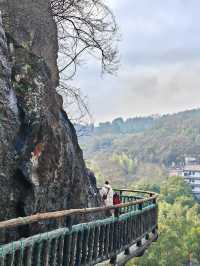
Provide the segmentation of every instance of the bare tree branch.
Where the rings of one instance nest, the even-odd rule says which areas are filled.
[[[90,132],[88,125],[93,124],[93,121],[92,116],[88,107],[88,101],[86,96],[82,95],[81,90],[77,88],[73,87],[71,87],[63,82],[61,82],[58,91],[63,97],[64,101],[64,109],[66,109],[70,120],[71,120],[76,127],[77,124],[77,133],[79,137],[83,135],[88,135]]]
[[[60,72],[69,69],[73,64],[77,64],[77,58],[85,52],[90,50],[90,54],[98,54],[102,67],[102,72],[112,73],[116,71],[118,61],[117,50],[115,45],[116,41],[117,25],[114,16],[108,7],[104,4],[103,0],[51,0],[51,6],[54,17],[58,27],[59,49],[60,58],[61,63]]]
[[[68,84],[68,80],[74,77],[82,54],[86,53],[93,56],[100,61],[102,69],[102,73],[106,72],[111,74],[115,72],[118,66],[118,55],[116,45],[118,28],[113,14],[109,8],[104,4],[104,0],[50,0],[52,12],[58,28],[59,54],[59,59],[58,63],[61,76],[60,85],[58,89],[59,93],[63,96],[66,110],[69,116],[73,122],[84,125],[85,124],[91,123],[92,119],[87,103],[87,98],[81,94],[80,89],[70,87]]]

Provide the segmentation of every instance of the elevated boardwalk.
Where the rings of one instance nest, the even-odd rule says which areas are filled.
[[[157,229],[158,207],[156,201],[157,195],[151,192],[131,190],[117,190],[120,194],[122,204],[106,207],[67,210],[63,211],[48,213],[42,213],[27,217],[14,219],[0,223],[0,230],[6,230],[20,226],[29,225],[33,223],[40,223],[51,220],[67,220],[67,226],[43,233],[39,234],[0,246],[0,266],[16,266],[21,265],[34,266],[38,265],[51,266],[68,266],[94,265],[104,262],[102,265],[124,265],[127,261],[136,256],[141,256],[151,243],[157,239]],[[114,217],[110,217],[79,224],[73,225],[73,221],[76,216],[86,216],[90,214],[101,214],[105,217],[105,212],[114,211]]]

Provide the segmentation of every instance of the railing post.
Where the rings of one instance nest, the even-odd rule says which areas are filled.
[[[117,248],[118,234],[118,220],[117,222],[115,225],[114,223],[114,228],[113,232],[114,236],[113,235],[114,241],[114,246],[115,252]],[[110,263],[110,264],[115,265],[116,265],[117,257],[116,253],[112,258],[111,256]],[[117,218],[119,218],[119,209],[117,208],[115,208],[114,213],[115,218],[119,219]]]
[[[152,241],[155,242],[156,242],[158,238],[157,229],[158,228],[154,228],[152,231],[152,234],[156,235],[156,238]]]
[[[155,197],[152,201],[153,204],[156,204],[156,199]],[[152,193],[150,193],[149,196],[152,197],[155,195]]]
[[[142,241],[140,239],[139,242],[138,240],[136,244],[138,248],[139,247],[142,245]],[[138,209],[141,210],[143,209],[143,203],[139,203]]]
[[[139,241],[137,241],[136,245],[138,246],[136,247],[141,247],[142,243],[142,241],[140,239]]]
[[[119,218],[119,208],[116,208],[114,211],[114,216],[115,218]]]
[[[158,219],[157,221],[158,217],[158,206],[154,207],[156,208],[156,214],[155,212],[156,218],[156,226],[153,228],[152,233],[152,234],[156,235],[156,237],[153,242],[156,242],[158,238],[158,233],[157,235],[158,227]],[[156,203],[156,198],[154,199],[155,201],[155,205]]]
[[[120,192],[120,200],[122,204],[123,202],[122,197],[123,195],[123,191],[120,190],[119,194]],[[122,208],[121,211],[123,210]]]
[[[71,252],[72,238],[72,234],[70,233],[65,236],[63,251],[64,250],[65,255],[63,259],[63,266],[68,266],[70,263]],[[73,221],[73,215],[72,217],[71,215],[66,217],[66,226],[69,230],[69,233],[72,229]]]
[[[147,233],[145,237],[145,240],[149,240],[149,234]]]
[[[70,232],[72,229],[73,221],[73,217],[72,216],[68,216],[66,220],[66,226],[69,230]]]
[[[130,249],[128,248],[126,249],[125,250],[124,255],[130,255]]]
[[[143,203],[140,203],[139,206],[139,210],[142,210],[143,208]]]

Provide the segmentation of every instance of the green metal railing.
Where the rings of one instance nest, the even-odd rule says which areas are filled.
[[[129,247],[136,243],[138,247],[141,246],[141,242],[142,238],[147,237],[151,234],[156,234],[157,224],[158,207],[156,203],[156,195],[148,192],[141,192],[147,196],[142,199],[135,195],[135,191],[119,190],[121,196],[122,204],[114,206],[76,210],[70,210],[45,214],[40,214],[33,216],[10,220],[11,221],[0,222],[0,228],[11,228],[15,226],[20,226],[26,224],[30,224],[36,221],[39,222],[49,219],[60,219],[64,217],[73,217],[77,215],[109,211],[114,211],[116,216],[81,224],[71,225],[67,227],[36,235],[7,244],[0,246],[0,266],[22,265],[33,266],[40,265],[49,266],[54,265],[59,266],[78,265],[93,265],[108,259],[115,261],[117,254],[123,251],[127,252]]]

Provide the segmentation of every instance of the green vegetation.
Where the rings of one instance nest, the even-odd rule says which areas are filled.
[[[157,191],[160,190],[159,211],[159,237],[157,242],[153,243],[150,248],[146,251],[145,255],[139,258],[136,258],[127,264],[127,266],[179,266],[188,265],[189,259],[195,263],[200,263],[200,207],[199,205],[192,196],[190,187],[185,183],[181,177],[171,177],[161,184],[159,189],[157,184],[149,186],[148,189],[153,189]]]
[[[144,130],[149,128],[155,123],[155,119],[152,117],[142,117],[130,118],[125,121],[124,122],[123,118],[120,117],[115,119],[111,122],[100,123],[98,127],[95,128],[95,134],[99,134],[100,135],[109,133],[113,134],[117,134],[124,133],[122,134],[129,133],[136,133],[144,131]]]
[[[181,177],[172,177],[168,178],[168,168],[173,165],[180,166],[184,164],[184,155],[192,155],[199,158],[200,144],[200,109],[178,113],[173,115],[167,115],[157,118],[131,119],[124,121],[121,119],[117,119],[110,123],[109,122],[101,124],[96,128],[91,136],[82,138],[80,141],[84,148],[84,153],[89,163],[89,167],[94,170],[100,184],[106,179],[111,180],[113,186],[140,188],[146,190],[152,190],[160,193],[159,204],[159,238],[157,242],[152,244],[143,257],[133,259],[127,266],[187,266],[190,260],[196,265],[200,264],[200,206],[195,200],[192,195],[191,188],[185,183]]]
[[[130,158],[124,153],[120,154],[113,154],[112,159],[112,161],[117,163],[127,174],[128,175],[132,173],[134,173],[134,171],[136,167],[136,165],[133,159]]]
[[[179,165],[183,165],[185,154],[191,154],[198,157],[200,148],[200,109],[183,112],[171,115],[166,115],[159,117],[130,118],[125,121],[121,118],[117,118],[112,122],[101,123],[98,127],[89,126],[95,129],[90,136],[81,138],[80,143],[83,148],[85,158],[98,168],[101,176],[110,180],[117,185],[126,185],[142,179],[147,181],[152,180],[152,182],[160,182],[166,178],[168,174],[167,171],[168,167],[174,164]]]

